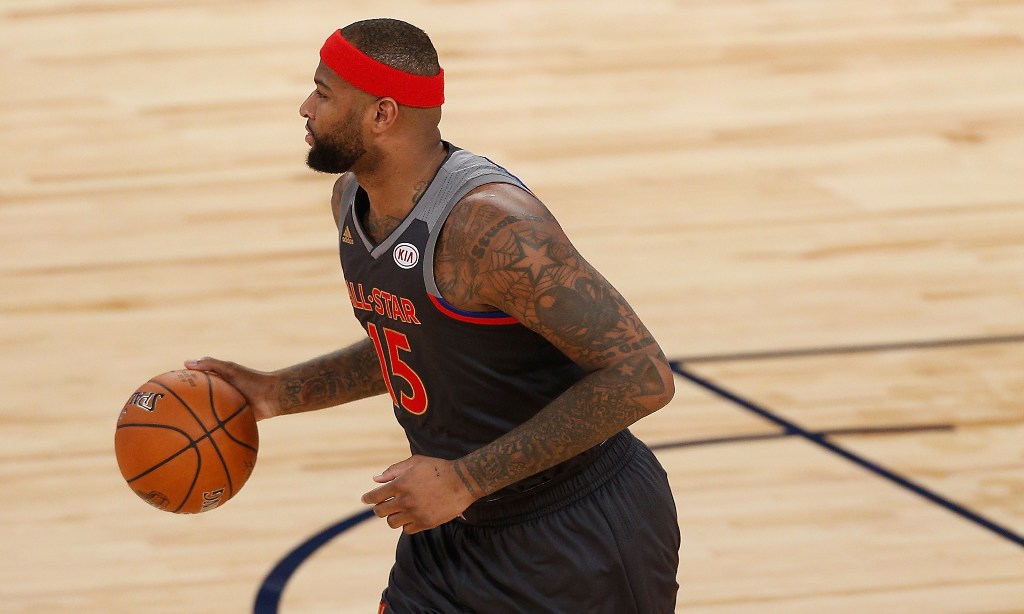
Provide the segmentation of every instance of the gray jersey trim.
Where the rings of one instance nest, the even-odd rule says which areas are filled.
[[[441,227],[460,200],[473,190],[486,184],[499,183],[510,184],[529,192],[528,188],[517,178],[504,169],[485,158],[449,145],[451,153],[444,163],[420,200],[403,222],[383,241],[374,247],[372,240],[365,232],[358,217],[353,210],[356,196],[360,187],[357,180],[350,181],[340,196],[342,209],[338,215],[343,221],[352,211],[352,223],[357,234],[372,258],[376,259],[391,250],[398,239],[416,219],[427,223],[429,234],[423,257],[423,272],[425,285],[428,292],[441,298],[433,273],[434,253]]]
[[[351,181],[347,184],[340,196],[339,219],[343,224],[338,228],[339,233],[343,233],[344,222],[350,211],[354,210],[354,206],[356,195],[360,186],[354,175]],[[352,221],[356,233],[368,251],[370,251],[372,244],[369,239],[364,233],[362,227],[358,222],[357,217],[354,212],[352,213]]]
[[[428,224],[429,236],[424,252],[422,271],[427,292],[439,298],[443,298],[436,284],[434,273],[434,255],[441,228],[458,202],[470,192],[484,185],[496,183],[510,184],[529,192],[523,183],[504,169],[485,158],[461,150],[454,153],[449,161],[454,162],[449,170],[449,165],[445,164],[442,170],[444,174],[443,180],[440,172],[432,187],[439,184],[439,190],[420,218]]]

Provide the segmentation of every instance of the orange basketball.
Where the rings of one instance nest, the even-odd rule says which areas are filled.
[[[259,443],[257,425],[251,409],[242,394],[220,378],[200,371],[180,370],[158,375],[139,387],[126,402],[117,421],[114,441],[115,455],[123,477],[138,496],[158,509],[175,513],[200,513],[216,508],[235,496],[250,476],[255,465]]]

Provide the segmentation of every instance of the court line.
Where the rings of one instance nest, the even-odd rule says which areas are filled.
[[[680,359],[676,363],[683,364],[726,362],[805,357],[825,355],[867,353],[928,349],[936,349],[965,346],[1024,343],[1024,334],[1009,334],[1011,335],[968,337],[857,345],[843,346],[827,346],[815,348],[798,348],[783,350],[772,350],[703,355]]]
[[[798,432],[782,432],[727,436],[648,444],[652,451],[730,443],[738,443],[786,438],[800,434]],[[814,434],[820,436],[851,435],[882,435],[955,430],[955,426],[951,424],[935,424],[931,425],[915,425],[830,429],[822,431],[815,431]]]
[[[373,510],[365,510],[326,528],[308,539],[290,552],[271,570],[262,583],[258,591],[253,608],[254,614],[277,614],[281,596],[288,581],[301,564],[322,546],[335,537],[364,521],[374,517]]]
[[[706,379],[696,375],[685,369],[681,362],[673,361],[671,365],[674,372],[697,385],[750,411],[783,428],[786,433],[792,433],[850,461],[873,473],[894,483],[1003,538],[1024,548],[1024,537],[1015,533],[1011,530],[985,518],[969,509],[942,496],[870,460],[829,441],[826,435],[809,431],[790,421]]]

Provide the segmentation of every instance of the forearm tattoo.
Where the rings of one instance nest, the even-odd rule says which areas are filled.
[[[358,399],[385,393],[386,389],[375,350],[368,339],[347,348],[292,367],[282,372],[279,402],[284,413],[294,413],[331,406]]]
[[[472,495],[480,497],[555,465],[591,448],[661,406],[667,387],[662,369],[664,357],[637,353],[611,369],[598,371],[587,376],[528,421],[500,438],[457,461],[455,468]]]

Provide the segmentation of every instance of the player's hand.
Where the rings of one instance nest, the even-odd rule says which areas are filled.
[[[257,421],[278,415],[280,411],[276,393],[276,377],[272,374],[258,371],[230,362],[209,357],[205,357],[197,360],[186,360],[184,364],[188,369],[210,372],[220,377],[237,389],[248,401]]]
[[[417,455],[393,465],[372,479],[383,485],[364,494],[361,499],[363,503],[372,504],[376,516],[387,519],[389,526],[402,529],[404,533],[410,534],[433,528],[453,519],[462,513],[475,499],[455,471],[452,461]]]

